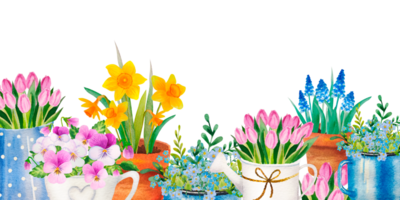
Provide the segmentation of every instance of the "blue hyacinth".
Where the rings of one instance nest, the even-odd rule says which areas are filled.
[[[302,113],[307,111],[311,109],[310,108],[304,95],[302,91],[300,89],[299,94],[299,108]]]
[[[309,97],[314,95],[314,85],[313,87],[311,79],[309,75],[307,75],[305,89],[305,95]]]
[[[317,86],[316,93],[316,97],[318,102],[320,103],[324,103],[324,101],[330,102],[329,91],[329,90],[325,82],[321,79],[320,80]]]
[[[344,70],[342,69],[339,74],[335,83],[333,87],[333,91],[332,92],[334,97],[339,97],[340,99],[345,97],[345,77]]]
[[[344,98],[344,101],[342,103],[341,110],[343,110],[347,112],[351,111],[351,110],[354,106],[355,101],[354,100],[354,94],[355,93],[351,92]]]

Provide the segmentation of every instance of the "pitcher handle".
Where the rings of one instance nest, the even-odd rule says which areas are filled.
[[[119,182],[127,178],[131,177],[133,179],[133,183],[132,188],[126,200],[131,200],[137,189],[139,182],[140,177],[139,176],[138,172],[134,171],[129,171],[119,176],[118,182]]]
[[[312,168],[314,173],[314,175],[313,179],[311,183],[314,183],[316,179],[317,170],[315,166],[311,164],[306,164],[301,166],[300,165],[299,171],[303,168],[308,167]],[[301,200],[305,193],[309,190],[310,190],[313,185],[314,184],[310,184],[303,193],[300,197],[300,200]]]
[[[344,165],[350,163],[350,161],[348,160],[344,160],[340,162],[338,169],[338,185],[341,192],[349,196],[354,196],[352,197],[356,196],[356,191],[352,191],[348,190],[345,188],[344,187],[341,182],[342,173],[342,169]]]

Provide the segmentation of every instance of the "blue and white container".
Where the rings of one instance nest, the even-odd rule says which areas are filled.
[[[33,177],[29,174],[29,170],[25,170],[24,167],[25,160],[30,156],[30,151],[38,138],[44,136],[40,131],[43,126],[27,129],[6,129],[0,128],[0,200],[4,199],[7,200],[19,199],[40,200],[49,200],[47,193],[44,179],[37,178]],[[31,167],[35,167],[34,162]]]
[[[205,192],[189,191],[183,191],[182,193],[182,197],[171,197],[170,195],[166,196],[164,196],[164,200],[174,200],[178,199],[185,200],[204,200],[204,196],[207,194]],[[222,192],[218,191],[216,193],[215,200],[238,200],[242,199],[240,198],[235,195],[231,195],[226,192]]]

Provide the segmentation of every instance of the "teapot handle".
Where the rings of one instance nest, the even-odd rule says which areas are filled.
[[[340,162],[338,169],[338,186],[340,190],[343,194],[345,194],[349,196],[353,196],[353,197],[357,195],[356,191],[351,191],[345,188],[344,187],[342,184],[341,180],[342,176],[342,169],[345,164],[347,164],[352,163],[348,160],[344,160]]]
[[[307,164],[300,166],[299,171],[303,168],[308,167],[312,168],[314,173],[313,179],[311,183],[314,183],[316,179],[317,170],[315,166],[311,164]],[[309,190],[310,190],[313,185],[314,184],[310,184],[303,193],[300,197],[299,199],[301,200],[305,193]]]
[[[139,176],[138,172],[134,171],[129,171],[117,177],[119,178],[118,181],[119,182],[127,178],[131,177],[133,179],[133,183],[132,188],[126,200],[131,200],[135,193],[137,189],[139,182],[140,177]]]

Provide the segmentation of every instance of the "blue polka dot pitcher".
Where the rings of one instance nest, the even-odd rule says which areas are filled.
[[[29,170],[25,170],[24,167],[25,160],[30,156],[30,152],[37,139],[44,135],[39,132],[45,126],[26,129],[6,129],[0,128],[0,200],[28,199],[31,200],[49,200],[45,185],[44,179],[36,178],[29,174]],[[33,163],[32,167],[34,167]]]

